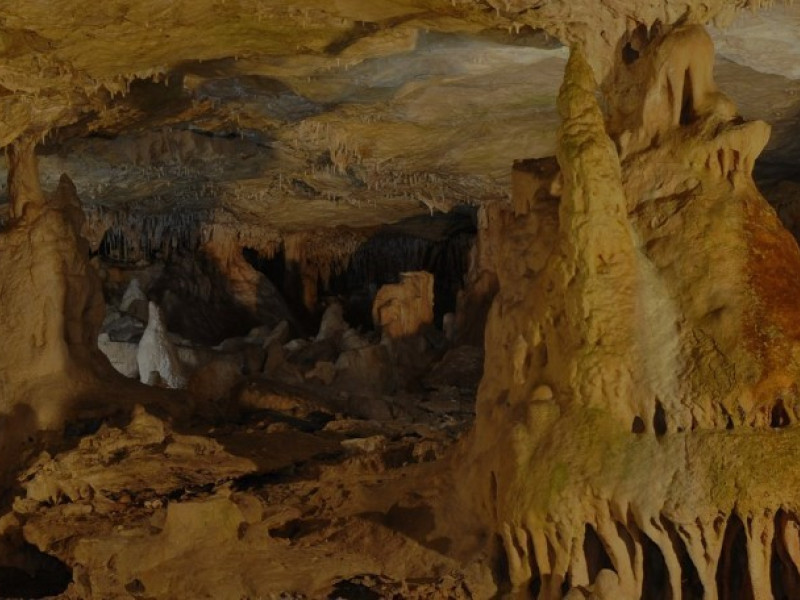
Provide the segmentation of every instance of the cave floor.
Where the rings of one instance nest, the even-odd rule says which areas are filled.
[[[102,598],[484,598],[485,572],[463,567],[450,550],[451,540],[436,532],[435,506],[441,491],[440,465],[446,452],[470,427],[474,418],[474,393],[452,387],[373,399],[386,403],[388,418],[354,419],[328,408],[322,386],[292,386],[259,378],[247,382],[250,408],[212,418],[196,416],[181,423],[155,417],[164,392],[145,409],[137,405],[128,423],[84,420],[67,427],[66,448],[52,456],[44,452],[19,479],[24,489],[3,521],[16,524],[34,555],[24,567],[31,577],[8,578],[13,597]],[[59,590],[53,564],[60,564],[64,585]],[[420,477],[430,485],[419,487]]]

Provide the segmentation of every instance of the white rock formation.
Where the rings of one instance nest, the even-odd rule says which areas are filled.
[[[138,356],[138,344],[129,342],[124,342],[112,341],[107,333],[101,333],[98,337],[98,347],[108,359],[111,364],[118,372],[127,377],[132,378],[137,378],[139,373]]]
[[[138,278],[133,278],[130,282],[124,293],[119,307],[122,312],[129,312],[135,302],[142,302],[147,303],[148,301],[147,297],[142,290]]]
[[[150,383],[153,379],[153,373],[157,374],[160,381],[171,388],[184,388],[188,382],[184,373],[175,348],[168,338],[167,332],[158,306],[150,301],[148,323],[139,345],[137,359],[140,380],[144,383]]]

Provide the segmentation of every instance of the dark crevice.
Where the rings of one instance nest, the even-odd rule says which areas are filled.
[[[473,246],[476,234],[475,216],[470,208],[445,214],[414,217],[383,227],[373,232],[357,230],[342,230],[342,239],[349,239],[353,236],[362,236],[363,240],[343,265],[335,261],[327,266],[319,264],[314,278],[318,306],[306,308],[304,296],[308,275],[296,261],[288,261],[283,246],[271,257],[263,256],[253,249],[245,248],[242,255],[256,269],[263,273],[281,292],[295,312],[294,316],[311,330],[316,330],[325,307],[323,299],[336,296],[342,303],[344,320],[352,326],[364,330],[372,330],[372,304],[379,288],[384,285],[398,283],[403,272],[412,271],[426,271],[434,275],[434,322],[441,329],[445,313],[455,312],[457,295],[463,287],[469,253]],[[324,243],[334,243],[336,238],[332,236]],[[327,280],[322,277],[323,272],[328,275]]]
[[[752,600],[753,594],[748,568],[746,534],[744,526],[741,520],[736,514],[732,514],[729,518],[726,526],[717,573],[717,580],[719,600]]]
[[[640,416],[636,416],[632,423],[631,429],[632,433],[637,434],[643,434],[646,430],[645,426],[644,421]]]
[[[771,411],[770,418],[770,428],[783,428],[788,426],[791,421],[788,413],[781,398],[778,398]]]
[[[800,575],[785,545],[781,534],[787,526],[792,528],[791,517],[781,509],[775,514],[775,528],[776,534],[773,538],[773,548],[770,573],[773,597],[777,600],[792,600],[800,597]]]
[[[20,549],[20,553],[29,557],[36,566],[29,571],[13,566],[0,565],[0,599],[35,599],[56,596],[65,592],[73,577],[72,570],[65,564],[56,558],[38,551],[35,547],[28,545]]]
[[[669,581],[669,573],[662,553],[659,547],[650,538],[645,535],[641,535],[640,539],[642,547],[644,565],[643,598],[647,598],[651,600],[667,600],[672,598]]]
[[[655,410],[653,420],[653,427],[657,436],[663,436],[667,431],[666,414],[662,404],[659,400],[656,399],[655,404]]]
[[[662,526],[669,536],[671,543],[679,561],[681,571],[682,593],[683,598],[703,598],[703,587],[696,567],[689,554],[683,541],[672,522],[662,516],[660,520]]]
[[[604,569],[614,570],[613,564],[602,542],[594,528],[590,524],[586,524],[585,531],[583,548],[590,583],[594,582],[599,572]]]
[[[491,565],[494,582],[498,590],[497,597],[504,597],[510,594],[512,588],[509,573],[509,566],[508,557],[502,539],[500,535],[495,535],[493,542],[491,556]]]
[[[295,540],[327,528],[332,522],[328,519],[293,519],[279,526],[269,529],[269,533],[271,537]]]
[[[633,48],[630,42],[629,42],[624,45],[622,52],[622,57],[623,61],[626,65],[630,65],[635,62],[639,58],[640,54],[637,50]]]
[[[680,125],[689,125],[694,119],[693,93],[692,84],[691,71],[687,69],[684,76],[683,92],[680,116]]]

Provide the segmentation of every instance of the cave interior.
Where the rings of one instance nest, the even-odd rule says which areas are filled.
[[[115,0],[91,5],[71,0],[0,6],[0,340],[0,598],[125,599],[655,599],[800,599],[800,222],[800,5],[759,0],[578,1],[564,0],[300,0]]]

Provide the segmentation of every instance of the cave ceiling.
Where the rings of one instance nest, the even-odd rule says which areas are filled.
[[[78,2],[74,0],[37,0],[0,7],[0,142],[3,146],[24,135],[40,139],[41,178],[46,189],[54,188],[61,173],[70,174],[85,204],[111,210],[222,212],[283,230],[335,225],[366,226],[462,204],[475,204],[508,196],[510,163],[517,158],[553,155],[558,121],[555,102],[571,42],[585,42],[596,74],[601,81],[624,28],[683,18],[712,24],[718,50],[717,79],[748,119],[764,119],[773,125],[773,137],[756,173],[768,180],[796,179],[800,157],[800,41],[800,6],[779,4],[756,12],[749,2],[622,2],[607,0],[589,3],[534,0],[355,0],[284,2],[238,0]]]

